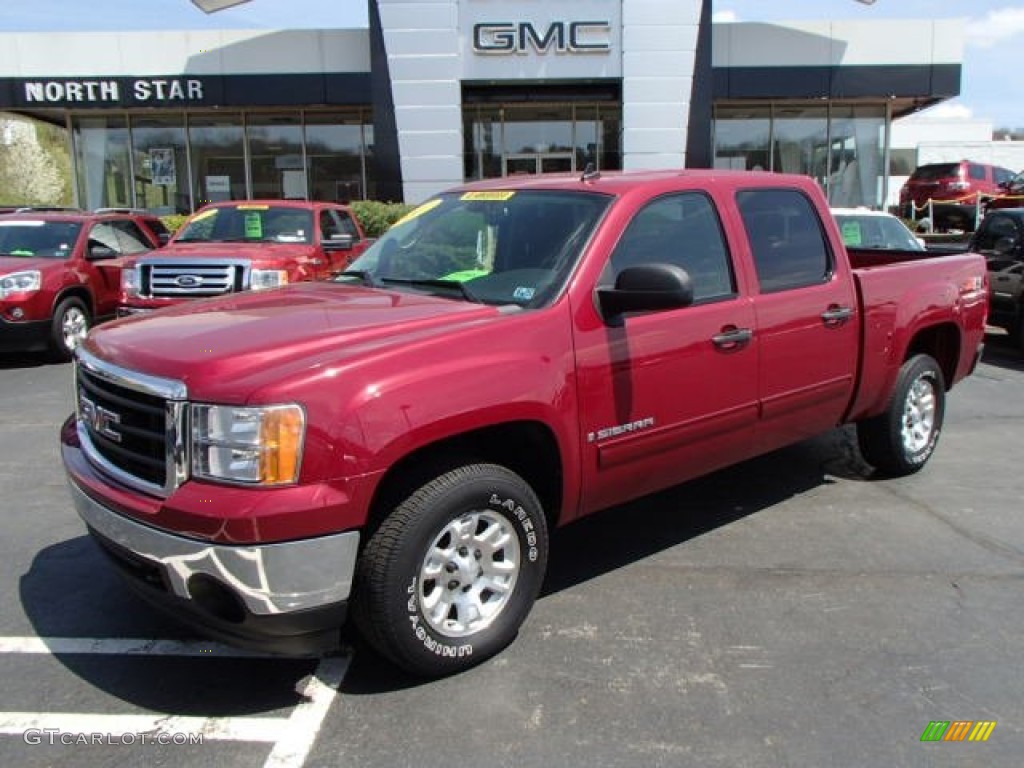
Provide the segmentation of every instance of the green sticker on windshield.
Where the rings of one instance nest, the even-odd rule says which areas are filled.
[[[260,213],[255,211],[251,211],[245,213],[244,220],[244,236],[248,239],[262,239],[263,235],[262,217]]]
[[[849,246],[858,246],[862,244],[862,235],[859,221],[846,221],[842,223],[842,236],[845,244]]]

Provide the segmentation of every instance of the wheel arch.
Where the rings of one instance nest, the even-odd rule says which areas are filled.
[[[550,529],[557,525],[563,505],[563,463],[556,436],[546,424],[536,421],[515,421],[491,425],[454,435],[416,448],[403,456],[389,467],[375,488],[371,501],[364,540],[368,539],[391,510],[408,494],[437,475],[464,463],[491,463],[503,466],[519,475],[532,487],[540,501]]]
[[[51,317],[55,314],[57,307],[64,301],[69,298],[77,298],[82,300],[90,314],[91,318],[95,319],[96,315],[96,308],[92,293],[83,285],[74,285],[63,289],[57,293],[53,302],[51,310]]]
[[[910,342],[903,357],[904,362],[919,354],[927,354],[936,360],[943,375],[945,388],[947,391],[952,387],[959,362],[962,339],[960,330],[955,323],[945,322],[917,330]]]

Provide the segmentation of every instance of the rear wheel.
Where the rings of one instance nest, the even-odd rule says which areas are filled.
[[[60,302],[55,311],[51,322],[50,343],[50,353],[53,358],[60,361],[68,361],[72,356],[75,349],[84,339],[88,332],[91,325],[91,316],[87,307],[81,299],[70,297]]]
[[[358,564],[352,614],[362,636],[380,653],[413,674],[434,677],[456,673],[483,661],[506,647],[514,638],[539,593],[546,565],[548,544],[546,521],[539,501],[527,482],[504,467],[488,464],[469,464],[438,475],[400,502],[368,541]]]
[[[920,354],[906,361],[901,368],[890,404],[884,413],[857,423],[858,441],[862,454],[867,462],[886,474],[900,476],[911,474],[921,469],[931,456],[937,444],[944,418],[945,389],[941,369],[931,356]]]

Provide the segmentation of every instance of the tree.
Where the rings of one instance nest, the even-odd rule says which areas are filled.
[[[0,118],[0,176],[0,202],[11,204],[40,205],[70,205],[73,197],[71,186],[71,161],[65,130],[61,127],[37,122],[21,117],[9,115]]]

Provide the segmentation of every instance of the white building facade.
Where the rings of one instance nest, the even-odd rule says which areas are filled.
[[[84,207],[124,205],[164,212],[188,212],[213,199],[267,197],[401,200],[415,203],[464,180],[529,173],[709,166],[799,172],[816,177],[836,204],[883,205],[888,193],[892,120],[959,94],[963,50],[961,26],[949,21],[710,24],[710,0],[629,0],[371,0],[368,29],[83,33],[0,35],[0,109],[66,126],[74,159],[76,199]]]

